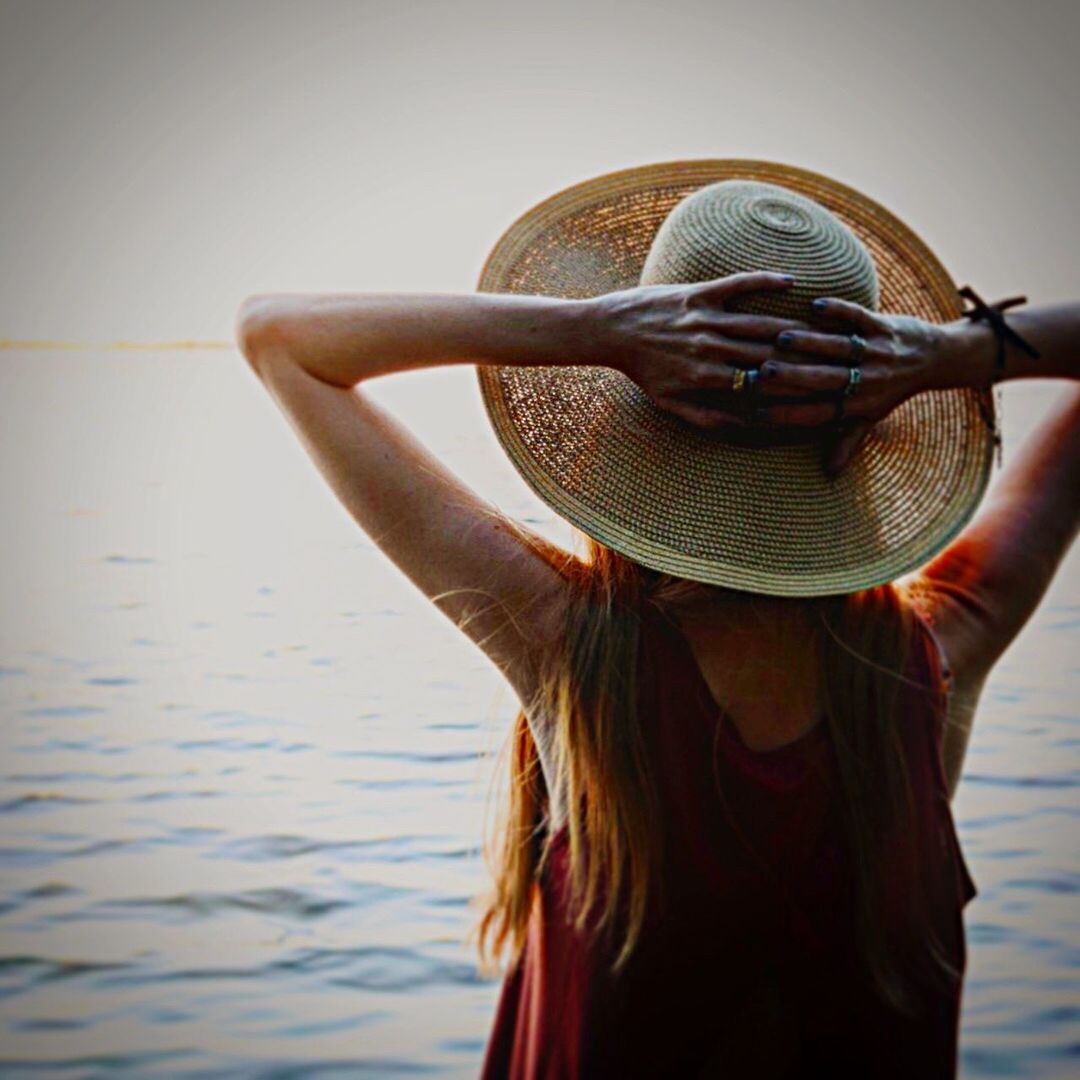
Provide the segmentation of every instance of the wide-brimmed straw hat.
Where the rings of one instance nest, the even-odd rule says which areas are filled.
[[[993,456],[993,399],[988,391],[969,389],[924,392],[907,400],[874,427],[852,462],[834,479],[824,473],[820,445],[735,446],[660,409],[636,383],[613,367],[578,365],[565,366],[477,366],[482,397],[501,446],[536,495],[581,531],[646,567],[733,589],[783,596],[808,596],[852,592],[898,578],[929,560],[966,524],[987,487]],[[785,290],[738,297],[724,308],[810,320],[812,298],[835,295],[886,313],[906,313],[937,324],[961,318],[963,305],[952,277],[914,232],[878,203],[840,182],[803,168],[765,161],[720,158],[651,164],[610,173],[568,187],[523,213],[501,236],[484,264],[478,291],[583,298],[644,284],[705,281],[752,269],[791,273],[796,283]]]

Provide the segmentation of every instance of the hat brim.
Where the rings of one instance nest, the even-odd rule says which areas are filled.
[[[948,543],[970,518],[987,487],[995,444],[983,417],[994,414],[991,394],[973,389],[926,392],[910,398],[874,427],[853,463],[835,480],[825,476],[816,444],[755,448],[727,445],[660,410],[634,382],[611,367],[477,365],[479,384],[489,418],[503,449],[535,494],[583,532],[647,567],[711,584],[780,596],[814,596],[855,591],[898,578],[923,564]],[[878,272],[881,311],[911,314],[936,324],[961,317],[962,305],[955,283],[926,245],[888,210],[852,188],[809,170],[745,158],[654,163],[599,176],[562,190],[524,213],[500,237],[482,269],[477,291],[583,298],[636,286],[656,231],[676,204],[701,186],[728,179],[748,179],[783,185],[822,204],[847,224],[868,247]]]

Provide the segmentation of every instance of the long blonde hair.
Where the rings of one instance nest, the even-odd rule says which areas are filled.
[[[636,659],[643,604],[676,605],[717,591],[715,587],[654,571],[585,536],[588,559],[582,560],[528,533],[522,537],[560,573],[570,587],[563,633],[528,711],[545,718],[554,779],[568,813],[570,912],[575,928],[623,935],[612,970],[621,971],[639,941],[652,898],[659,895],[661,851],[657,791],[636,706]],[[855,878],[856,937],[870,987],[895,1010],[914,1015],[919,1006],[889,951],[880,915],[881,901],[877,872],[881,839],[889,826],[913,820],[914,803],[907,763],[897,724],[896,705],[908,660],[913,614],[897,588],[890,584],[851,594],[807,600],[807,608],[817,615],[826,712],[836,756],[844,836]],[[483,900],[476,931],[481,967],[491,972],[509,944],[512,965],[519,961],[549,850],[548,792],[533,731],[523,708],[517,715],[509,738],[510,780],[496,851],[485,842],[485,854],[493,869],[494,888]],[[959,975],[931,933],[925,942],[934,975],[954,981]],[[626,894],[625,912],[616,928],[622,892]]]

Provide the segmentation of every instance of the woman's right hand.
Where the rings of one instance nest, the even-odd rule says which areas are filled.
[[[698,283],[644,285],[605,294],[590,301],[598,318],[598,363],[618,369],[639,385],[657,406],[700,428],[713,428],[747,424],[743,399],[732,390],[737,369],[757,369],[765,360],[779,356],[773,340],[783,331],[809,331],[812,326],[800,320],[725,310],[727,302],[750,293],[790,289],[793,279],[787,274],[768,272],[746,272]]]

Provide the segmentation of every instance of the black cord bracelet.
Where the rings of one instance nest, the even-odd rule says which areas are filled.
[[[973,308],[962,312],[964,317],[972,321],[986,320],[994,331],[997,343],[997,350],[992,381],[994,383],[1001,381],[1005,374],[1006,360],[1006,341],[1010,341],[1033,358],[1039,358],[1040,352],[1006,323],[1002,312],[1007,308],[1028,302],[1026,296],[1013,297],[990,305],[986,304],[968,284],[958,290],[959,294],[973,304]]]
[[[990,390],[1002,381],[1006,373],[1006,343],[1010,341],[1035,359],[1040,356],[1039,351],[1006,323],[1002,313],[1005,309],[1027,302],[1026,296],[1013,297],[988,305],[969,284],[958,290],[960,296],[972,303],[973,307],[962,312],[962,316],[973,322],[984,320],[988,322],[995,334],[997,348]],[[992,436],[998,465],[1000,468],[1002,455],[1002,440],[996,416],[991,417],[981,396],[978,403],[981,416]]]

